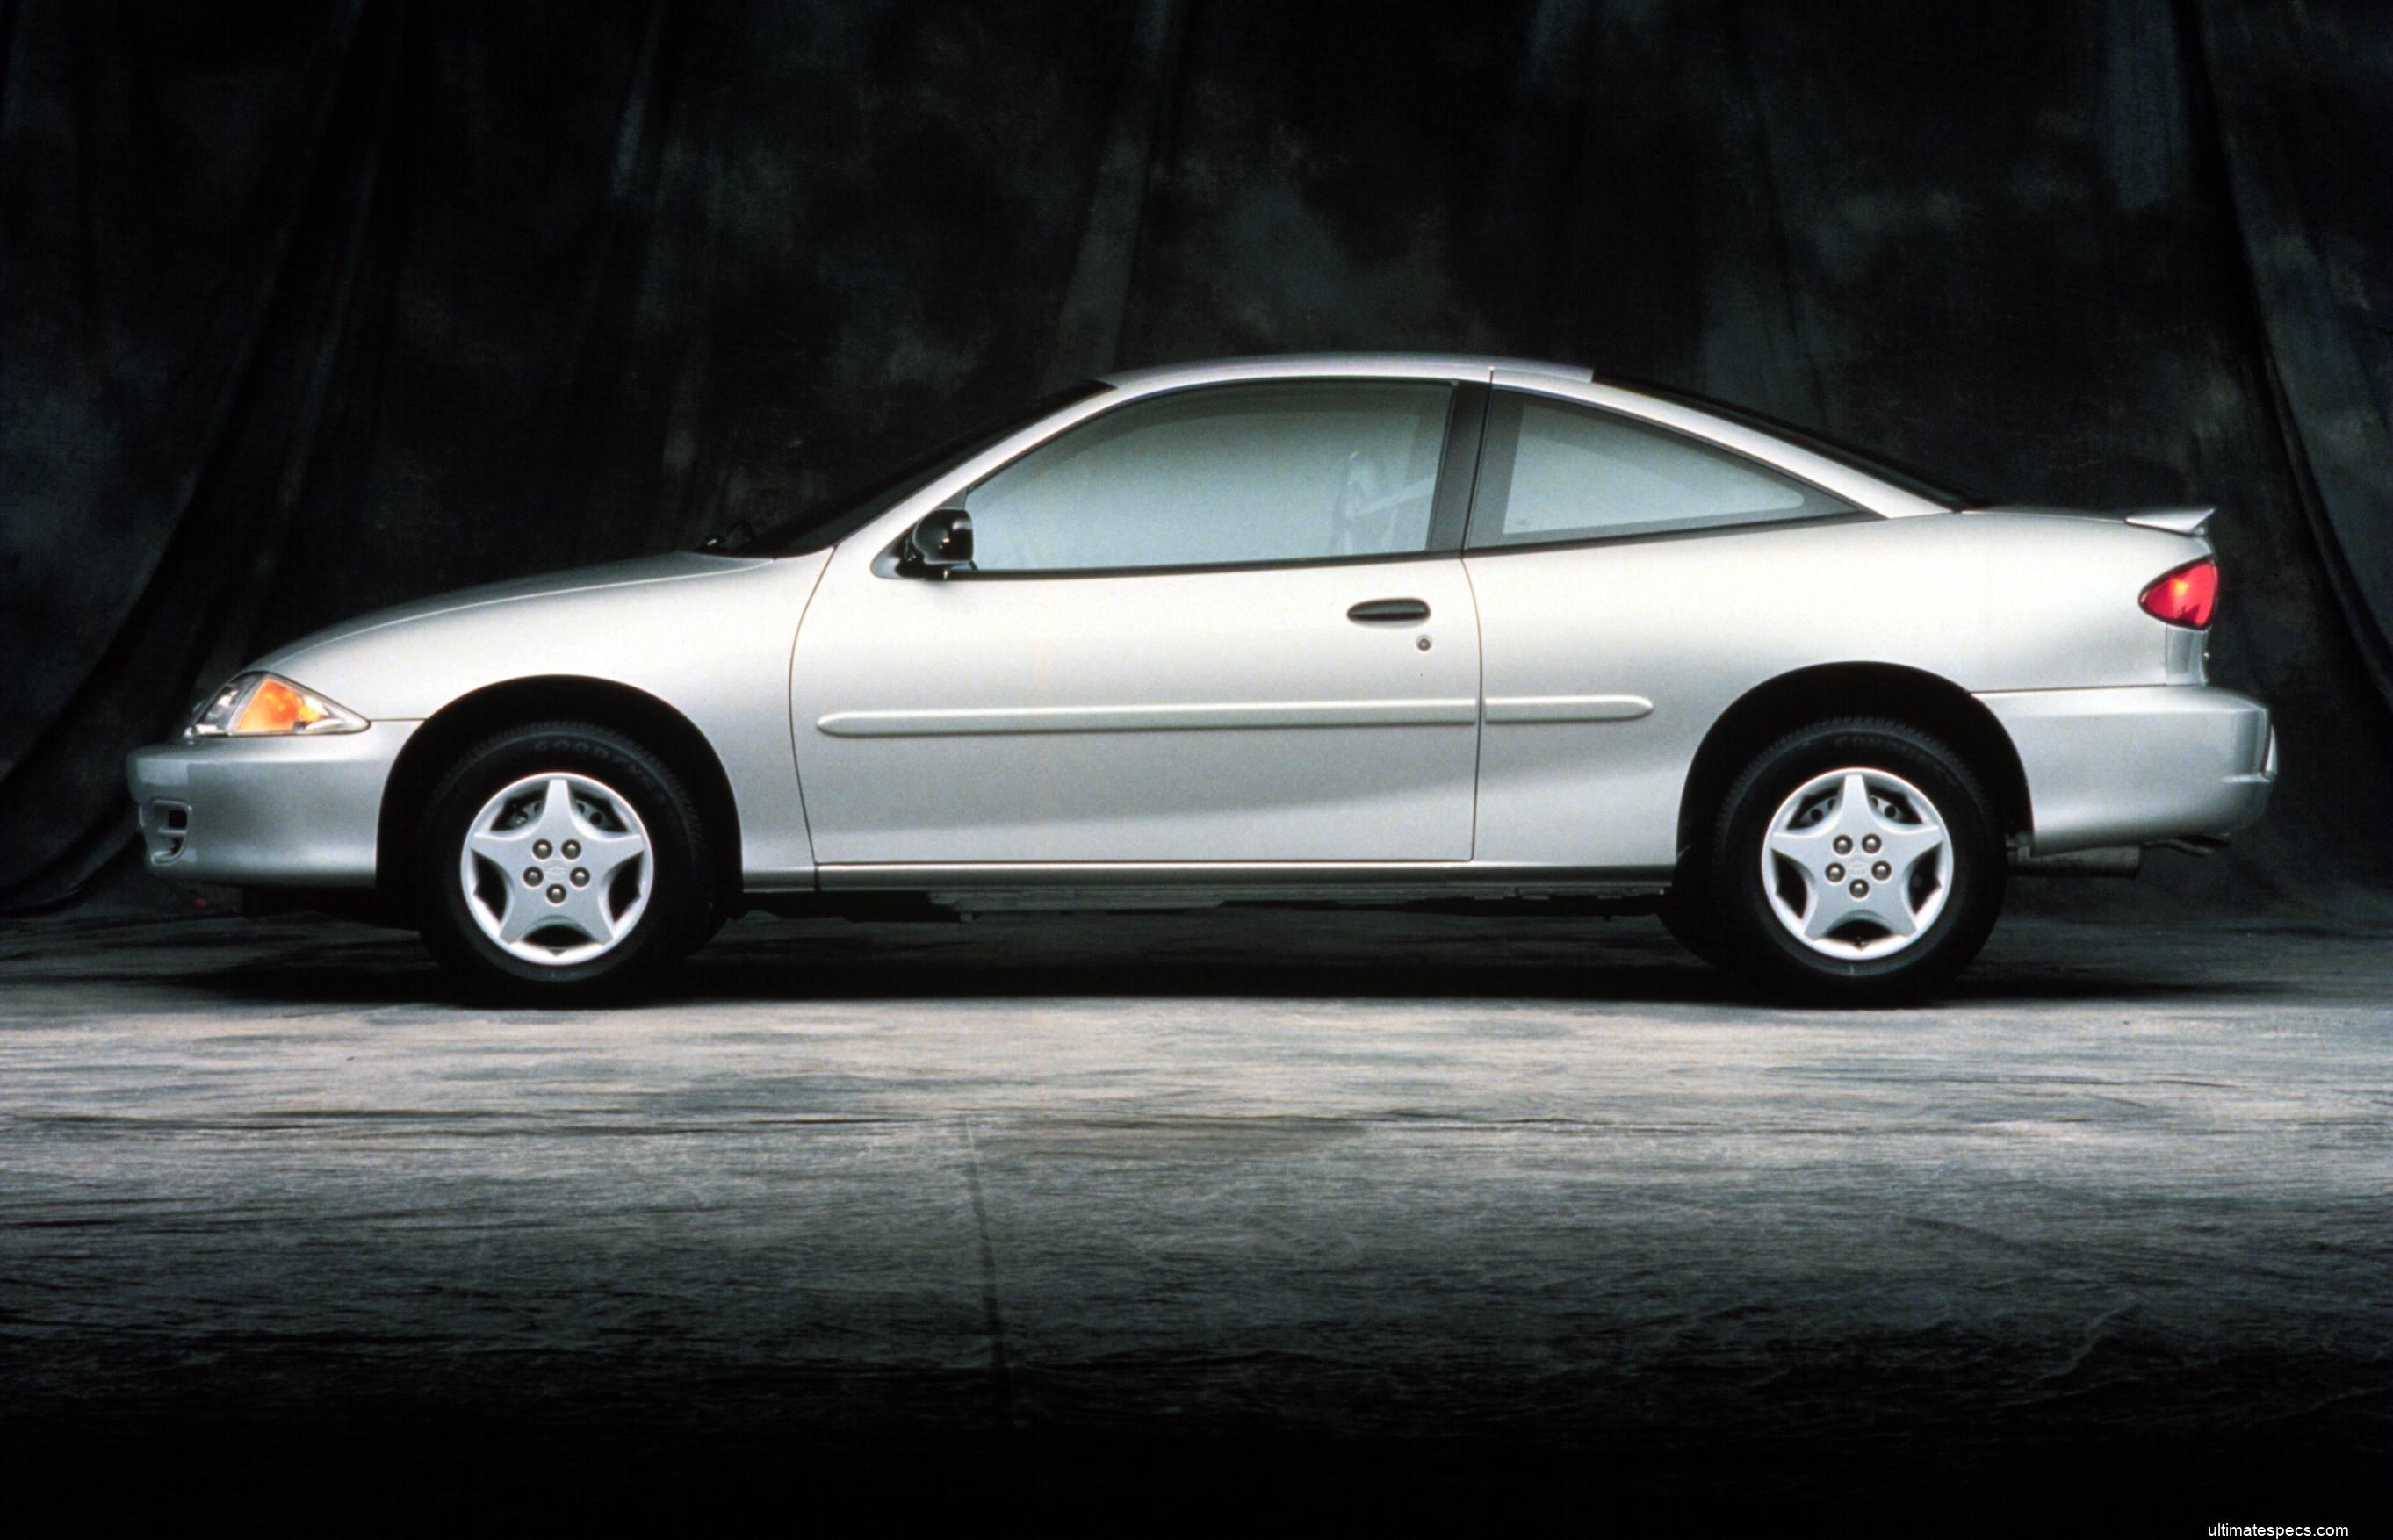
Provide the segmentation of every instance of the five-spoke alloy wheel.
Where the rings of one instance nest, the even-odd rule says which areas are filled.
[[[602,782],[584,775],[551,774],[524,777],[494,792],[470,824],[458,866],[468,911],[488,937],[518,958],[545,967],[589,960],[613,948],[635,928],[647,907],[654,881],[647,829],[631,802]]]
[[[1706,862],[1703,885],[1723,966],[1767,988],[1837,1003],[1889,1003],[1915,997],[1949,981],[1981,948],[2000,907],[2006,873],[1999,818],[1992,801],[1964,760],[1939,739],[1896,721],[1850,719],[1822,723],[1789,734],[1761,751],[1723,797],[1698,857]]]
[[[1950,894],[1954,853],[1944,823],[1930,799],[1905,779],[1882,770],[1846,766],[1811,778],[1786,797],[1772,818],[1763,844],[1760,877],[1772,908],[1788,933],[1823,956],[1839,959],[1883,958],[1906,948],[1931,928]]]
[[[525,999],[561,1003],[610,1003],[640,992],[670,962],[701,941],[712,918],[706,873],[711,869],[707,834],[693,801],[668,763],[646,747],[609,728],[552,722],[501,734],[464,754],[432,795],[419,835],[419,895],[425,939],[441,959],[472,980]]]

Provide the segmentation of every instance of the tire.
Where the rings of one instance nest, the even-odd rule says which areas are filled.
[[[437,959],[475,991],[526,1004],[588,1006],[628,1002],[653,989],[670,966],[703,943],[720,909],[712,893],[713,851],[695,801],[668,763],[644,745],[612,729],[585,723],[551,720],[496,734],[463,755],[435,788],[417,829],[417,898],[421,933]]]
[[[1936,737],[1893,720],[1856,718],[1822,722],[1785,736],[1762,751],[1726,791],[1704,845],[1703,882],[1724,967],[1771,995],[1825,1004],[1870,1007],[1913,1000],[1946,986],[1981,948],[2000,910],[2007,875],[2000,820],[1991,797],[1964,760]]]

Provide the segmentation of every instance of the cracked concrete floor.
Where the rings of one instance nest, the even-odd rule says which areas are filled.
[[[2383,1512],[2393,1444],[2393,939],[2382,933],[2007,922],[1954,998],[1930,1009],[1850,1015],[1744,1002],[1644,922],[1255,911],[1188,917],[1009,918],[951,927],[742,920],[697,960],[673,998],[618,1013],[500,1013],[451,1005],[413,938],[313,919],[24,922],[0,933],[0,1518],[365,1519],[499,1527],[565,1511],[681,1516],[756,1495],[867,1487],[903,1504],[998,1493],[1096,1517],[1196,1507],[1421,1514],[1546,1501],[1583,1512],[1943,1515],[2090,1512],[2171,1527],[2241,1514],[2344,1523]]]

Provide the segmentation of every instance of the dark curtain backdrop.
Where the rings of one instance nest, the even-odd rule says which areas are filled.
[[[1204,3],[267,4],[0,0],[0,907],[62,902],[122,854],[131,828],[120,755],[170,732],[191,698],[266,646],[347,614],[458,584],[690,542],[737,516],[761,524],[812,494],[1057,383],[1116,365],[1301,347],[1465,347],[1558,358],[1706,392],[1870,444],[2006,498],[2103,503],[2218,501],[2230,582],[2217,672],[2281,708],[2287,763],[2271,822],[2193,884],[2322,902],[2386,887],[2393,463],[2387,434],[2393,26],[2382,3],[1985,5]]]

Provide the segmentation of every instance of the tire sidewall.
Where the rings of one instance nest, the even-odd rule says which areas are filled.
[[[537,724],[494,737],[466,754],[434,792],[419,828],[420,908],[425,942],[468,977],[512,996],[582,1004],[609,993],[636,994],[700,936],[707,917],[703,838],[689,797],[663,762],[636,743],[611,731],[578,724]],[[486,935],[471,912],[458,878],[459,857],[470,825],[493,794],[517,780],[552,773],[579,774],[598,781],[631,802],[647,829],[652,872],[647,905],[630,935],[608,952],[581,963],[548,968],[515,956]]]
[[[1957,755],[1932,737],[1890,723],[1831,723],[1790,734],[1764,751],[1724,798],[1709,860],[1708,884],[1730,959],[1755,977],[1799,993],[1862,1003],[1900,998],[1950,981],[1981,946],[2000,908],[2007,875],[1999,824],[1989,797]],[[1875,769],[1899,776],[1926,795],[1945,825],[1955,865],[1944,907],[1919,939],[1887,958],[1841,959],[1814,951],[1787,931],[1772,907],[1761,876],[1761,855],[1769,827],[1788,795],[1815,776],[1845,768]]]

